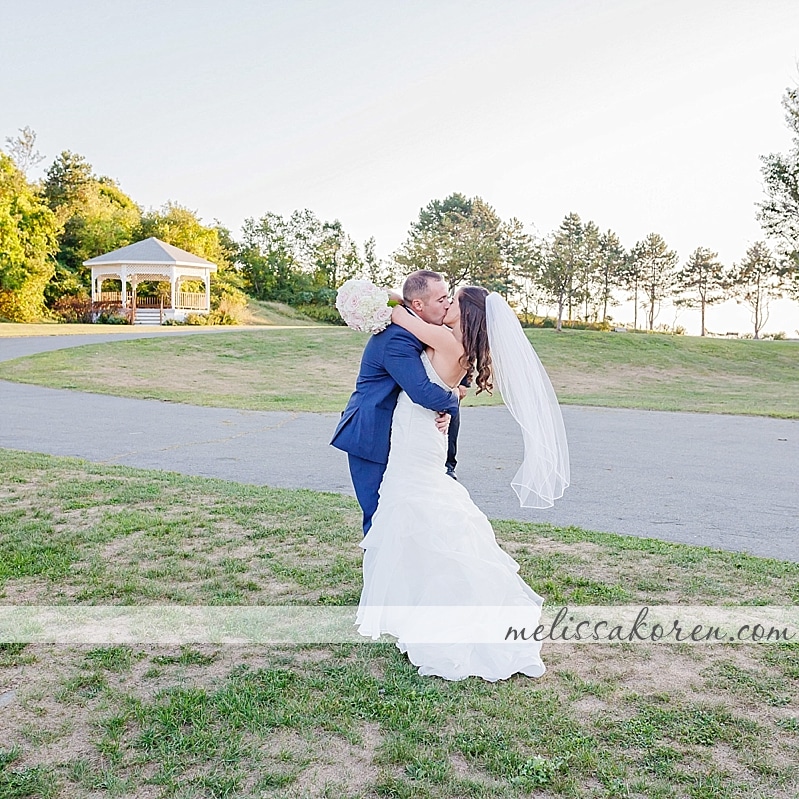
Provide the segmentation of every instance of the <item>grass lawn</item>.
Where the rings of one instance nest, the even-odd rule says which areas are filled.
[[[492,686],[474,678],[458,683],[420,677],[392,645],[366,643],[304,646],[65,646],[0,644],[0,797],[448,797],[644,797],[656,799],[795,799],[799,791],[799,644],[744,645],[630,644],[546,644],[542,653],[550,671],[539,680],[518,677]],[[354,500],[337,495],[274,489],[0,450],[0,602],[7,604],[355,604],[360,591],[359,513]],[[522,576],[552,604],[796,604],[799,600],[799,565],[669,543],[513,522],[496,522],[497,538],[520,563]]]
[[[365,336],[341,327],[289,330],[244,330],[204,336],[138,340],[60,350],[0,364],[0,378],[54,387],[213,406],[263,410],[341,411],[354,385]],[[536,330],[527,332],[550,375],[560,399],[563,403],[676,411],[694,411],[799,418],[799,344],[794,342],[703,339],[694,337],[566,331]],[[466,404],[498,403],[499,395],[489,398],[471,396]]]

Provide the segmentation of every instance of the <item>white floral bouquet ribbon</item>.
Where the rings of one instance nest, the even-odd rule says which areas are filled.
[[[381,332],[390,324],[392,307],[397,304],[396,300],[391,300],[387,291],[376,286],[367,279],[350,279],[343,283],[338,290],[335,305],[345,323],[354,330],[375,334]]]

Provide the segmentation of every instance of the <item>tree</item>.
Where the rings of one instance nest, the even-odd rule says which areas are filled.
[[[29,126],[19,129],[19,134],[16,138],[6,137],[6,151],[22,174],[27,178],[29,170],[39,164],[45,157],[35,149],[36,134]]]
[[[580,256],[578,262],[575,281],[572,292],[572,300],[583,305],[583,320],[587,322],[592,314],[595,321],[598,315],[599,302],[597,302],[601,283],[601,254],[599,229],[593,221],[589,221],[583,226]]]
[[[306,289],[310,292],[310,276],[303,276],[302,270],[295,257],[287,233],[287,226],[281,215],[269,212],[258,220],[251,218],[246,219],[242,228],[242,240],[238,258],[247,290],[258,299],[292,302],[300,291]]]
[[[240,307],[246,306],[247,302],[244,279],[237,266],[239,246],[232,236],[231,232],[218,221],[214,220],[213,228],[216,232],[222,256],[217,264],[217,271],[211,280],[210,291],[212,309],[217,308],[224,302]]]
[[[679,259],[676,252],[669,250],[663,238],[655,233],[651,233],[642,241],[637,243],[631,252],[636,278],[636,291],[639,284],[647,298],[648,318],[648,330],[654,330],[654,321],[661,302],[670,294],[676,280],[675,269]]]
[[[434,200],[420,210],[418,221],[411,225],[408,238],[394,257],[406,270],[429,269],[442,273],[452,287],[467,283],[479,284],[489,289],[507,293],[501,250],[501,221],[494,209],[479,197],[469,199],[455,192],[444,200]]]
[[[239,254],[243,277],[250,291],[257,297],[298,304],[332,305],[335,299],[335,291],[344,280],[362,274],[364,269],[357,247],[344,230],[340,221],[322,222],[310,210],[294,211],[288,219],[271,212],[258,219],[246,219],[243,228],[243,239]]]
[[[501,292],[507,300],[508,295],[520,295],[524,281],[532,282],[538,275],[541,267],[539,253],[532,236],[525,231],[522,222],[516,218],[512,218],[507,222],[502,224],[500,230],[500,251],[503,269],[501,276]]]
[[[782,101],[785,112],[785,120],[793,135],[793,147],[786,153],[761,156],[762,165],[761,170],[765,182],[766,198],[760,205],[758,217],[765,232],[779,243],[780,250],[793,261],[794,265],[799,266],[799,88],[787,89]]]
[[[363,265],[354,242],[344,231],[340,220],[323,223],[321,238],[317,245],[315,253],[315,282],[334,292],[343,282],[360,274],[363,270]],[[330,304],[335,301],[335,293],[330,298]]]
[[[728,280],[734,296],[742,303],[749,307],[754,328],[754,338],[758,339],[763,327],[768,322],[770,301],[783,296],[784,284],[784,271],[764,242],[756,242],[747,251],[745,258],[738,264],[734,264],[728,275]]]
[[[141,216],[140,208],[108,177],[95,177],[91,165],[81,156],[64,150],[47,171],[43,185],[43,193],[61,225],[56,271],[46,290],[46,299],[51,305],[59,296],[86,293],[90,284],[90,270],[83,266],[83,261],[127,245],[137,240],[136,232]]]
[[[643,277],[643,263],[637,259],[634,249],[627,254],[620,268],[620,285],[632,293],[628,299],[632,300],[634,304],[634,319],[633,328],[638,330],[638,317],[640,288]]]
[[[47,171],[43,185],[44,195],[51,208],[56,209],[63,205],[78,199],[94,179],[92,167],[83,156],[67,151],[62,151]]]
[[[380,286],[383,275],[383,270],[381,262],[376,252],[376,241],[374,237],[370,237],[364,244],[364,257],[363,262],[364,276],[376,285]]]
[[[564,308],[573,303],[575,279],[582,263],[584,232],[583,224],[578,214],[572,212],[564,218],[551,243],[545,250],[540,278],[541,284],[549,300],[557,306],[557,317],[556,330],[561,331]]]
[[[363,276],[378,286],[388,288],[397,288],[401,282],[402,276],[398,268],[398,264],[392,259],[387,261],[379,258],[376,251],[376,239],[372,237],[364,243],[363,250],[364,254],[363,261]]]
[[[55,215],[25,178],[10,156],[0,153],[0,316],[13,321],[27,322],[38,319],[44,310],[44,289],[55,268],[52,258],[57,249],[58,222]]]
[[[228,231],[217,222],[213,225],[204,225],[195,212],[174,202],[167,202],[161,209],[148,211],[142,215],[139,223],[133,234],[133,241],[154,237],[192,253],[217,265],[217,271],[211,279],[210,288],[212,309],[217,309],[222,301],[227,301],[229,305],[242,307],[247,303],[241,287],[243,282],[238,274],[233,260],[237,254],[237,250]]]
[[[516,296],[519,301],[519,308],[524,321],[535,323],[540,306],[548,304],[549,296],[542,280],[550,244],[547,240],[533,235],[524,234],[516,240],[511,254],[506,253],[505,257],[509,260],[515,285]]]
[[[728,297],[726,275],[723,267],[718,260],[718,253],[713,252],[706,248],[698,247],[691,255],[676,276],[676,285],[682,295],[676,302],[690,308],[699,307],[701,312],[701,337],[706,335],[705,317],[706,313],[706,307],[723,301]]]
[[[285,238],[299,268],[308,273],[313,273],[317,268],[317,253],[323,238],[323,222],[309,209],[302,210],[295,210],[284,224]]]
[[[219,231],[216,226],[205,226],[195,212],[174,202],[168,202],[159,209],[147,211],[141,217],[140,222],[135,232],[135,241],[155,237],[167,243],[185,250],[220,266],[227,265],[226,255],[220,240]]]
[[[613,297],[613,290],[621,284],[626,258],[626,253],[617,235],[613,231],[609,230],[599,236],[599,245],[600,263],[598,273],[598,290],[596,296],[597,308],[601,302],[601,318],[603,322],[608,321],[608,305],[618,305],[618,301]]]
[[[564,219],[548,247],[543,276],[551,301],[558,305],[558,329],[560,329],[564,310],[568,309],[568,320],[574,319],[575,309],[579,312],[582,306],[582,316],[585,321],[607,319],[607,306],[613,302],[612,290],[619,283],[621,266],[624,262],[624,251],[617,237],[610,231],[602,235],[594,221],[583,222],[577,213],[570,213]]]

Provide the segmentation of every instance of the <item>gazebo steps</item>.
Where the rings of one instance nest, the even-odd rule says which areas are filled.
[[[159,325],[161,324],[161,311],[157,308],[137,308],[135,314],[134,324]]]

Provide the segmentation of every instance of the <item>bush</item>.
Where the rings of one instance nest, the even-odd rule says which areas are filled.
[[[297,306],[298,311],[311,318],[317,321],[330,324],[341,325],[346,324],[341,317],[337,309],[333,306],[329,305],[302,304]]]
[[[188,313],[183,321],[172,319],[166,319],[162,324],[168,326],[195,326],[218,325],[236,325],[240,322],[229,313],[221,309],[217,309],[207,314],[203,313]]]
[[[92,301],[88,295],[68,295],[62,296],[56,299],[51,309],[52,316],[62,323],[91,323],[94,321],[93,316]]]
[[[121,308],[120,310],[104,311],[99,312],[92,321],[97,324],[127,325],[131,323],[129,316]]]
[[[589,322],[578,320],[562,320],[562,321],[562,329],[587,330],[594,330],[608,332],[611,330],[611,320],[606,320],[602,322]],[[544,317],[523,313],[518,315],[521,323],[523,327],[554,329],[558,321],[550,316]]]
[[[226,311],[222,308],[211,311],[207,316],[207,324],[212,325],[235,325],[239,324],[239,320],[233,314]]]
[[[562,327],[565,328],[577,330],[592,330],[605,332],[609,332],[611,328],[610,322],[591,322],[576,320],[569,321],[564,319],[562,322]]]
[[[46,309],[44,304],[43,293],[46,279],[39,275],[34,275],[27,278],[22,286],[13,290],[7,289],[0,289],[0,316],[10,321],[25,323],[37,322],[46,315]]]
[[[104,324],[133,324],[132,310],[122,308],[118,305],[114,303],[95,302],[91,304],[90,318],[89,321],[93,323]]]

